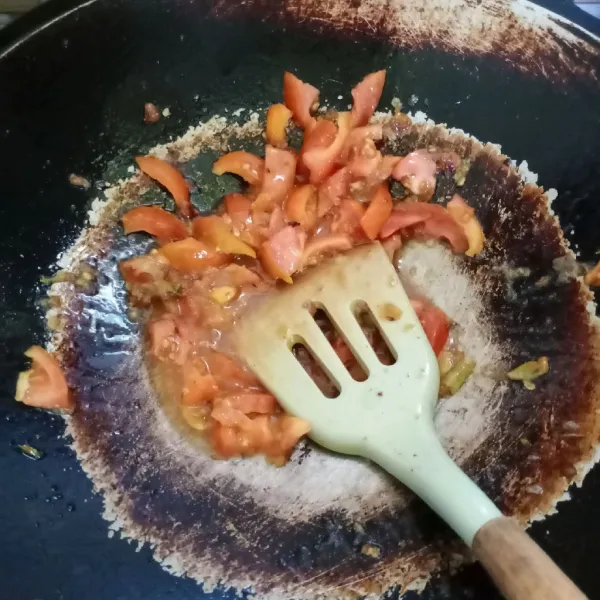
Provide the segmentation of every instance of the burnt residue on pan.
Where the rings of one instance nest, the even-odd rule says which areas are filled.
[[[289,465],[276,470],[259,458],[242,461],[215,461],[200,451],[195,440],[184,436],[162,409],[145,371],[140,325],[128,318],[125,290],[117,272],[117,261],[148,246],[142,236],[122,237],[116,221],[124,207],[138,201],[148,184],[136,177],[116,188],[94,228],[87,231],[70,254],[71,266],[95,257],[98,287],[91,296],[64,285],[53,288],[63,301],[62,326],[56,338],[79,406],[67,427],[82,465],[106,499],[106,516],[124,535],[153,544],[155,556],[171,571],[196,578],[210,588],[215,585],[254,589],[264,598],[352,597],[418,587],[434,572],[461,564],[464,550],[444,524],[406,490],[367,462],[334,456],[312,446],[298,450]],[[476,210],[488,237],[486,249],[476,260],[465,262],[439,245],[410,245],[400,267],[463,327],[465,349],[478,359],[478,372],[457,396],[441,402],[435,422],[449,451],[505,511],[525,521],[548,510],[582,472],[582,464],[590,462],[599,439],[598,334],[587,307],[589,293],[568,269],[574,260],[540,188],[524,184],[509,161],[494,147],[434,125],[420,124],[388,141],[390,151],[404,153],[423,146],[451,150],[473,161],[464,187],[457,189],[452,176],[442,177],[435,195],[439,202],[458,190]],[[258,143],[260,126],[226,129],[212,124],[161,151],[189,159],[190,143],[199,153],[230,145]],[[548,355],[551,369],[532,392],[504,378],[508,368],[541,355]],[[193,159],[184,168],[198,181],[204,163]]]
[[[365,36],[389,41],[403,48],[419,50],[438,49],[454,54],[481,56],[507,64],[512,68],[559,82],[575,77],[597,81],[599,76],[596,56],[599,41],[571,23],[531,3],[494,0],[484,3],[480,0],[444,0],[422,3],[409,0],[327,0],[293,0],[283,3],[273,0],[251,0],[241,3],[224,0],[213,0],[215,16],[226,18],[258,19],[281,24],[301,24],[312,31],[360,38]]]

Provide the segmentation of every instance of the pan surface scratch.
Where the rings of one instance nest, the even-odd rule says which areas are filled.
[[[145,368],[139,326],[128,318],[125,292],[117,271],[117,261],[148,246],[141,236],[122,237],[116,224],[125,207],[146,202],[148,185],[136,175],[109,190],[106,202],[95,208],[93,223],[62,261],[65,267],[75,269],[80,262],[93,261],[98,271],[98,287],[91,296],[74,291],[69,284],[55,284],[53,292],[61,297],[63,326],[56,338],[72,386],[77,392],[78,409],[67,426],[82,466],[105,497],[106,517],[125,536],[152,543],[156,558],[170,571],[195,578],[209,589],[218,585],[240,589],[252,588],[263,598],[354,597],[420,587],[436,570],[458,566],[466,557],[454,537],[430,511],[381,471],[362,461],[334,456],[308,445],[297,450],[289,465],[277,470],[260,459],[224,462],[210,460],[165,414],[149,382]],[[575,262],[541,188],[524,184],[516,170],[497,148],[431,123],[417,124],[388,145],[396,153],[429,146],[452,150],[473,161],[465,184],[459,191],[476,210],[489,240],[485,250],[475,261],[465,262],[439,245],[411,244],[403,256],[402,270],[461,326],[465,350],[479,360],[476,374],[457,396],[440,403],[435,422],[449,452],[503,509],[523,521],[548,512],[592,459],[600,431],[598,332],[587,309],[590,293],[568,269]],[[189,159],[185,169],[195,169],[194,154],[220,150],[228,145],[260,143],[261,126],[254,118],[241,127],[214,118],[167,146],[153,149],[154,154]],[[549,356],[551,368],[533,392],[503,377],[512,366],[542,355]],[[441,177],[435,197],[440,201],[457,190],[452,177]],[[369,544],[380,549],[377,560],[361,551]]]

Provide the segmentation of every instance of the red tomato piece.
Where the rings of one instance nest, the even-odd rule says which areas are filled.
[[[319,90],[313,86],[302,81],[297,77],[291,73],[285,71],[284,78],[284,102],[288,109],[292,111],[293,117],[297,124],[306,129],[310,128],[314,120],[311,114],[311,109],[319,99]]]
[[[305,152],[303,158],[304,163],[310,173],[309,178],[310,183],[317,185],[326,180],[335,170],[337,161],[343,149],[347,137],[351,129],[351,114],[348,112],[342,112],[338,114],[338,129],[334,141],[326,148],[318,147]]]
[[[272,394],[266,393],[241,393],[243,394],[229,395],[219,402],[225,402],[230,408],[241,411],[245,414],[259,413],[266,414],[272,414],[277,410],[278,406],[276,399]]]
[[[385,82],[386,74],[385,69],[377,72],[369,74],[358,84],[352,90],[353,103],[352,114],[352,126],[354,127],[366,125],[372,116],[380,100]]]
[[[338,206],[348,194],[351,177],[350,171],[346,167],[342,167],[332,175],[319,187],[318,196],[317,216],[320,218],[324,217],[334,206]]]
[[[274,104],[267,110],[266,125],[266,137],[269,144],[276,147],[285,147],[287,144],[287,138],[286,129],[289,121],[292,116],[292,112],[283,104]]]
[[[158,252],[165,257],[174,268],[185,273],[200,273],[210,267],[216,267],[224,265],[231,261],[230,255],[215,251],[214,247],[193,238],[186,238],[186,239],[170,243],[162,247]]]
[[[337,234],[344,234],[349,236],[356,242],[364,241],[365,236],[360,224],[360,222],[366,211],[365,205],[353,199],[343,199],[334,216],[331,228],[332,233]]]
[[[158,253],[154,253],[135,257],[119,262],[119,269],[126,282],[133,285],[138,284],[145,284],[163,280],[169,268],[169,262],[165,257]]]
[[[32,360],[31,369],[19,373],[15,395],[16,400],[30,406],[47,409],[61,409],[70,410],[74,408],[73,400],[70,395],[66,380],[58,361],[54,356],[42,347],[33,345],[24,354]]]
[[[216,175],[220,176],[226,173],[232,173],[242,178],[250,185],[256,185],[262,182],[264,169],[264,160],[248,152],[242,151],[235,151],[226,154],[219,158],[213,165],[212,172]]]
[[[292,283],[291,275],[300,268],[302,264],[305,235],[299,228],[291,226],[287,226],[262,244],[259,254],[260,261],[263,267],[268,274],[275,279],[280,279],[288,283]]]
[[[351,239],[348,235],[340,234],[335,235],[331,234],[315,238],[307,243],[303,255],[302,264],[307,265],[315,258],[324,254],[331,254],[348,250],[352,248],[353,244]]]
[[[183,368],[183,383],[180,404],[184,406],[200,406],[213,400],[219,392],[219,388],[216,379],[211,375],[204,372],[198,365],[186,364]]]
[[[165,161],[152,156],[136,157],[136,162],[143,173],[155,180],[167,189],[172,196],[179,212],[184,218],[190,218],[195,212],[190,200],[190,194],[188,186],[182,174],[174,167]]]
[[[231,357],[224,353],[211,350],[205,350],[200,352],[200,358],[206,366],[208,372],[215,377],[221,390],[236,390],[240,388],[247,390],[250,388],[261,388],[259,380],[243,365]]]
[[[190,344],[187,338],[182,335],[178,328],[177,320],[172,317],[165,317],[152,321],[148,325],[148,330],[150,345],[150,349],[153,355],[160,360],[174,363],[178,365],[183,365],[187,360],[190,348]]]
[[[387,183],[382,183],[376,188],[372,198],[366,211],[360,221],[360,225],[367,236],[370,240],[375,240],[379,234],[380,230],[389,218],[392,211],[392,198]]]
[[[336,138],[337,132],[337,127],[331,120],[321,119],[316,121],[309,130],[305,131],[304,136],[303,143],[300,151],[297,168],[297,174],[307,180],[310,174],[308,169],[304,163],[304,157],[307,152],[316,148],[325,148],[330,146]]]
[[[243,255],[249,256],[255,259],[256,255],[254,250],[231,232],[230,228],[226,223],[223,217],[216,215],[195,218],[192,224],[192,234],[194,238],[207,243],[221,253]]]
[[[157,206],[140,206],[129,211],[122,216],[122,221],[125,234],[142,231],[154,236],[164,243],[185,238],[188,234],[186,225],[173,214]]]
[[[306,184],[295,188],[285,202],[285,214],[288,220],[299,224],[305,231],[309,231],[316,225],[317,219],[317,191],[314,185]]]
[[[293,188],[295,179],[296,165],[296,156],[294,151],[279,149],[267,144],[265,154],[264,172],[261,193],[269,196],[272,205],[282,203]]]
[[[436,356],[442,351],[448,339],[450,327],[449,319],[443,311],[428,301],[419,299],[411,299],[411,304],[424,330],[428,340]]]
[[[439,205],[415,202],[397,204],[389,218],[380,231],[380,237],[385,238],[400,230],[417,225],[422,227],[421,233],[426,237],[435,238],[444,238],[449,242],[456,253],[464,253],[468,248],[468,241],[464,232],[458,223],[453,219],[445,208]]]
[[[229,216],[234,224],[240,226],[247,223],[250,217],[252,202],[249,198],[239,193],[232,193],[225,196],[224,203],[225,211]]]

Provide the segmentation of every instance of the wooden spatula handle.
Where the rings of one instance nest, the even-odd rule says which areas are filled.
[[[475,536],[472,547],[475,556],[487,570],[499,589],[508,600],[587,600],[585,596],[538,545],[512,519],[501,517],[492,520],[481,527]]]

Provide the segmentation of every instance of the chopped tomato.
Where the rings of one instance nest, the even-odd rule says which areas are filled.
[[[237,456],[242,456],[252,453],[253,447],[250,434],[245,431],[241,431],[238,427],[230,426],[224,426],[218,423],[212,429],[211,434],[211,438],[213,446],[218,456],[225,458],[231,458]],[[238,413],[248,421],[251,425],[251,421],[243,413]]]
[[[16,400],[30,406],[48,409],[62,409],[71,410],[74,406],[73,400],[70,396],[66,380],[58,361],[54,356],[42,347],[35,345],[26,350],[25,355],[32,360],[31,369],[19,373],[15,395]]]
[[[383,135],[383,128],[382,124],[373,124],[354,128],[347,137],[342,156],[347,157],[352,152],[364,145],[365,141],[369,140],[372,141],[378,141],[382,139]]]
[[[125,234],[142,231],[150,234],[156,237],[164,243],[170,241],[186,238],[188,234],[186,225],[171,213],[157,206],[140,206],[129,211],[122,216],[122,220]]]
[[[366,211],[360,221],[360,225],[367,236],[370,240],[375,240],[379,234],[381,229],[388,219],[392,211],[392,198],[387,183],[382,183],[377,187]]]
[[[295,188],[285,202],[285,214],[289,221],[297,223],[306,231],[310,231],[316,224],[317,220],[317,189],[311,184],[306,184]]]
[[[310,173],[309,178],[310,183],[317,185],[321,183],[331,175],[336,167],[336,163],[343,149],[347,137],[351,128],[351,115],[348,111],[339,113],[337,122],[338,128],[334,141],[326,148],[318,147],[305,152],[303,158],[304,163]]]
[[[385,238],[400,230],[420,224],[423,228],[422,232],[426,237],[447,239],[456,253],[464,253],[468,247],[468,241],[462,229],[450,215],[444,207],[438,205],[415,202],[404,202],[396,205],[389,218],[381,229],[380,236]]]
[[[242,151],[235,151],[226,154],[219,158],[213,165],[212,172],[216,175],[220,176],[226,173],[232,173],[242,178],[251,185],[256,185],[262,182],[264,167],[264,160],[248,152]]]
[[[319,97],[319,90],[310,84],[305,83],[291,73],[287,72],[284,75],[284,101],[286,106],[292,112],[295,122],[305,129],[309,129],[315,119],[311,115],[311,111]]]
[[[317,214],[319,218],[325,216],[335,206],[339,205],[343,198],[347,196],[350,184],[351,175],[348,168],[344,167],[339,169],[332,175],[319,187],[318,196],[318,201]]]
[[[417,150],[402,158],[395,167],[392,172],[392,177],[400,182],[415,195],[428,199],[432,196],[435,190],[437,166],[435,160],[427,150]]]
[[[268,274],[275,279],[280,279],[288,283],[292,283],[291,275],[301,267],[302,263],[304,243],[304,236],[299,228],[291,226],[287,226],[262,244],[259,254],[260,261],[263,267]]]
[[[353,103],[352,114],[352,126],[354,127],[366,125],[372,117],[381,97],[385,82],[386,74],[385,69],[377,72],[369,74],[358,84],[352,90]]]
[[[429,342],[436,356],[442,351],[448,339],[450,326],[449,320],[443,311],[431,303],[425,300],[411,299],[412,306],[423,328]]]
[[[214,215],[196,218],[192,223],[192,234],[195,239],[206,242],[216,249],[217,252],[230,254],[245,255],[255,258],[257,253],[249,246],[232,233],[222,217]]]
[[[200,353],[200,358],[206,366],[209,373],[214,376],[221,390],[237,390],[239,388],[249,389],[250,388],[260,388],[260,382],[250,371],[241,364],[226,354],[211,350],[207,350]]]
[[[189,189],[184,177],[177,169],[165,161],[155,157],[150,156],[136,157],[136,162],[143,173],[155,180],[167,189],[172,196],[179,212],[184,218],[190,218],[194,213],[194,209],[191,203]]]
[[[268,229],[269,231],[269,237],[275,234],[284,228],[288,224],[285,218],[283,210],[277,205],[273,210],[270,216]]]
[[[183,384],[180,404],[184,406],[200,406],[213,400],[220,391],[215,378],[211,375],[205,373],[196,365],[185,364],[183,368]]]
[[[364,234],[360,222],[366,211],[365,205],[353,199],[343,199],[335,214],[331,228],[332,233],[337,234],[344,234],[349,236],[357,242],[364,241]]]
[[[280,204],[287,196],[294,186],[296,166],[296,156],[293,151],[280,149],[267,145],[265,153],[265,163],[261,194],[269,195],[271,204]]]
[[[330,254],[349,250],[353,246],[351,238],[347,235],[342,234],[332,235],[334,234],[314,238],[307,243],[303,253],[302,264],[307,265],[314,259],[319,256],[325,254]]]
[[[224,201],[225,211],[235,225],[240,226],[247,223],[250,218],[250,214],[252,202],[248,197],[238,193],[232,193],[225,196]]]
[[[169,267],[168,259],[156,252],[149,254],[135,257],[119,262],[119,269],[121,274],[127,283],[134,284],[155,282],[164,279]]]
[[[200,273],[210,267],[217,267],[227,264],[231,260],[229,255],[217,251],[213,246],[193,238],[186,238],[186,239],[169,243],[164,246],[159,250],[160,254],[164,256],[175,269],[185,273]]]
[[[468,248],[465,254],[472,257],[482,251],[485,241],[485,237],[481,225],[475,216],[475,212],[464,200],[461,196],[455,194],[448,204],[447,209],[450,214],[462,228],[468,241]]]
[[[298,175],[307,179],[310,174],[308,169],[304,163],[304,157],[306,153],[317,148],[325,148],[330,146],[336,138],[337,132],[337,127],[331,120],[321,119],[315,121],[311,128],[305,132],[302,146],[300,151],[298,163]]]
[[[227,400],[223,401],[219,401],[214,403],[211,415],[212,418],[222,425],[228,427],[238,427],[241,429],[250,430],[252,426],[251,420],[242,411],[235,409],[228,405]]]
[[[272,394],[266,393],[247,393],[243,394],[228,395],[218,403],[224,403],[229,407],[233,409],[238,410],[245,414],[259,413],[266,414],[272,414],[277,410],[278,406],[276,399]]]
[[[269,144],[276,147],[285,147],[287,144],[287,137],[286,130],[288,123],[292,116],[292,112],[283,104],[274,104],[267,110],[266,127],[266,137]]]
[[[150,349],[153,355],[160,360],[182,365],[186,362],[190,348],[189,340],[179,332],[176,319],[172,317],[166,317],[149,322],[148,331],[150,342]]]

